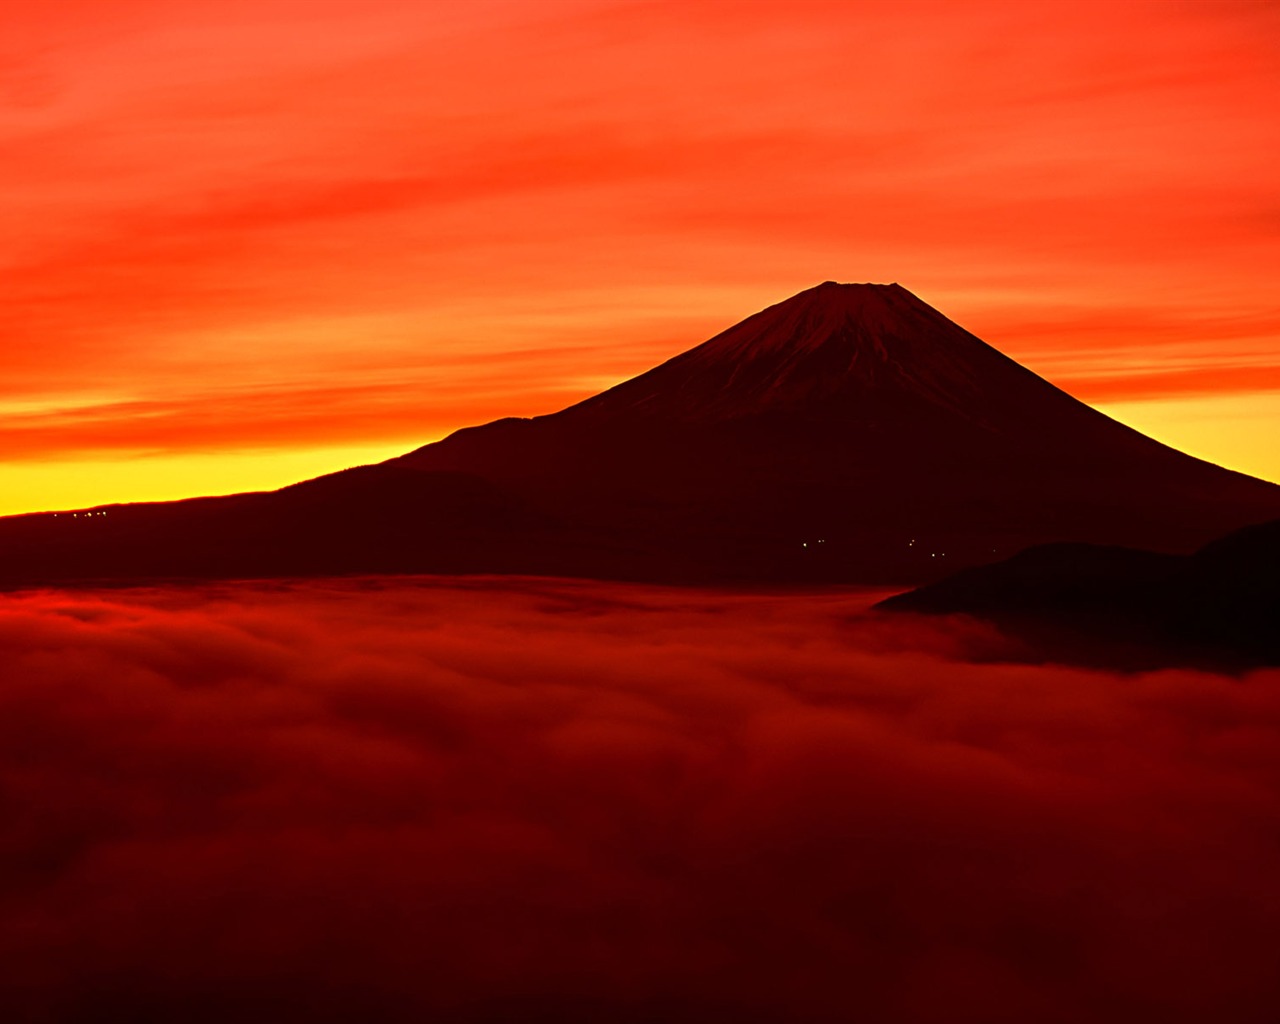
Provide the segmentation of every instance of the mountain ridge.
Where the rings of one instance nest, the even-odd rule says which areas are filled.
[[[823,395],[789,393],[788,386],[800,378],[821,375],[835,385],[881,386],[905,379],[904,366],[912,362],[918,381],[927,360],[913,350],[911,333],[928,337],[940,327],[949,331],[951,347],[934,345],[928,356],[934,361],[951,359],[950,374],[953,379],[965,373],[955,365],[956,349],[977,346],[987,358],[994,357],[1018,365],[947,319],[899,284],[843,284],[827,281],[764,309],[697,346],[677,355],[654,368],[567,409],[601,409],[615,412],[625,408],[669,415],[695,412],[672,403],[682,391],[694,394],[701,402],[718,394],[731,396],[737,407],[726,410],[715,403],[696,411],[695,418],[706,418],[709,413],[747,414],[769,406],[793,406]]]
[[[78,531],[46,517],[0,520],[0,585],[91,578],[400,572],[499,572],[720,583],[919,583],[1045,541],[1076,541],[1187,551],[1235,527],[1280,516],[1280,488],[1179,453],[1093,410],[965,330],[900,286],[825,282],[773,305],[637,376],[553,414],[472,426],[386,462],[264,493],[185,503],[121,506]]]
[[[1004,561],[971,568],[881,602],[875,607],[881,612],[967,616],[987,620],[1024,644],[1023,658],[1140,669],[1176,665],[1193,665],[1237,671],[1280,662],[1280,519],[1238,529],[1188,554],[1163,554],[1133,548],[1054,544],[1029,548]]]

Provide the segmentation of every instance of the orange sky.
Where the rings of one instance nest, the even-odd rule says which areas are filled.
[[[471,422],[551,411],[688,347],[760,308],[823,280],[898,281],[989,342],[1086,400],[1194,453],[1280,481],[1280,189],[1280,5],[1240,3],[818,3],[384,2],[377,0],[0,0],[0,513],[262,487],[401,452]]]

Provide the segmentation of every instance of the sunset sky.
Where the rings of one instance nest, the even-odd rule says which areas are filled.
[[[0,0],[0,513],[263,488],[400,453],[477,421],[553,411],[698,343],[753,312],[823,280],[898,282],[991,344],[1104,411],[1201,457],[1280,481],[1280,186],[1280,4],[1262,3],[407,2],[359,0]]]

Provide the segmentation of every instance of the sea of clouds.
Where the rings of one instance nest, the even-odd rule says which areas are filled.
[[[1019,652],[988,627],[869,614],[869,592],[745,594],[542,580],[448,579],[271,583],[0,596],[0,998],[8,1021],[913,1021],[1273,1021],[1280,994],[1280,670],[1228,677],[1183,669],[1131,674],[1008,661]]]

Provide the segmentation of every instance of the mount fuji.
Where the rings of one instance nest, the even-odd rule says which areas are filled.
[[[631,380],[554,414],[470,427],[390,461],[317,478],[276,492],[18,516],[0,520],[0,585],[355,573],[520,573],[677,582],[762,583],[920,583],[1045,542],[1088,542],[1184,553],[1240,526],[1280,517],[1280,487],[1187,456],[1110,419],[1022,367],[899,286],[826,282],[778,303]]]

